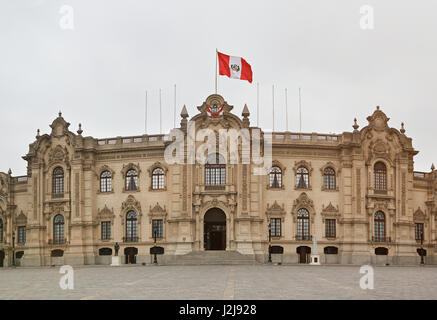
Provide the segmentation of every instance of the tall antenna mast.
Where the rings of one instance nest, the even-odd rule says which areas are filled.
[[[173,128],[177,127],[176,126],[176,83],[174,86],[174,121]]]
[[[147,134],[147,102],[148,104],[147,97],[147,92],[146,90],[145,97],[145,134]]]
[[[299,123],[300,131],[299,131],[301,134],[302,130],[302,121],[301,106],[301,89],[299,86],[299,121],[300,125]]]
[[[257,81],[257,127],[259,127],[259,84]]]
[[[161,89],[159,89],[159,100],[160,116],[160,134],[162,134],[162,110],[161,95]]]
[[[275,131],[275,127],[274,114],[274,85],[272,85],[272,105],[273,109],[272,107],[273,117],[273,131],[272,129],[273,133]]]
[[[288,103],[287,92],[287,88],[285,88],[285,99],[286,115],[286,131],[289,131],[288,122]]]
[[[218,75],[217,76],[218,63],[218,51],[216,47],[215,63],[215,94],[217,94],[217,85],[218,79],[217,81]]]

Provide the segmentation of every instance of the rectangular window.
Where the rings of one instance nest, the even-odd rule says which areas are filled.
[[[274,237],[281,237],[281,218],[271,218],[270,220],[271,236]]]
[[[336,236],[336,220],[334,219],[326,219],[325,222],[325,237],[330,238],[335,238]]]
[[[416,240],[420,240],[424,239],[424,224],[422,223],[415,223],[415,238]]]
[[[160,220],[152,220],[152,237],[154,237],[155,236],[155,232],[156,230],[156,237],[159,238],[163,238],[163,220],[159,219]]]
[[[101,238],[102,240],[106,240],[111,239],[111,222],[109,221],[105,221],[101,222]]]
[[[18,243],[20,244],[24,244],[26,241],[26,228],[23,226],[19,226],[18,229]]]

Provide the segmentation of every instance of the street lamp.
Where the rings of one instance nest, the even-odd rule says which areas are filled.
[[[421,230],[420,235],[421,244],[421,248],[420,252],[421,260],[420,264],[422,265],[426,264],[424,262],[424,256],[423,241],[423,230]]]
[[[269,236],[269,240],[268,255],[268,263],[272,263],[271,254],[271,221],[268,226]]]
[[[16,232],[12,231],[12,265],[15,266],[15,254],[14,250],[15,242],[15,233]]]
[[[155,228],[154,233],[154,250],[155,248],[154,255],[154,259],[153,263],[156,264],[157,264],[157,257],[156,250],[157,242],[156,244],[157,235],[157,231]]]

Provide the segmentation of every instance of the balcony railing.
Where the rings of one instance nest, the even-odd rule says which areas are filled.
[[[205,185],[205,190],[225,190],[225,185]]]
[[[64,198],[64,193],[52,193],[52,199],[59,199]]]
[[[49,239],[48,243],[51,245],[65,244],[66,243],[66,239],[64,238],[60,239]]]
[[[138,237],[136,236],[132,236],[134,237],[123,237],[123,242],[138,242]]]
[[[312,241],[312,236],[310,235],[296,235],[295,239],[298,241]]]
[[[372,238],[372,242],[386,243],[390,243],[391,241],[391,237],[381,236],[373,236]]]

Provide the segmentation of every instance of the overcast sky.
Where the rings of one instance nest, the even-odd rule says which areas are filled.
[[[285,88],[288,88],[289,131],[298,131],[298,88],[302,86],[303,132],[338,133],[351,130],[355,116],[361,128],[367,124],[366,117],[372,114],[378,104],[391,119],[389,125],[399,129],[402,121],[419,154],[415,159],[415,170],[428,171],[433,161],[437,164],[436,131],[436,111],[437,1],[355,0],[333,1],[322,0],[248,1],[208,0],[188,1],[102,1],[54,0],[12,1],[0,0],[0,171],[12,170],[14,175],[26,174],[26,162],[20,158],[27,153],[29,143],[33,142],[38,128],[44,133],[50,133],[49,125],[61,110],[72,131],[76,131],[80,121],[85,135],[98,138],[144,134],[145,91],[148,91],[149,110],[148,133],[159,133],[159,88],[162,88],[163,128],[166,133],[173,125],[173,87],[177,83],[177,115],[185,103],[191,117],[208,95],[214,92],[215,50],[244,58],[252,65],[254,83],[219,77],[219,91],[239,116],[246,102],[251,112],[252,125],[256,125],[256,82],[260,83],[260,127],[272,129],[272,85],[275,84],[275,131],[285,130]],[[363,4],[374,7],[374,30],[360,29],[360,8]],[[62,29],[59,22],[66,15],[59,11],[64,4],[73,7],[74,29]]]

